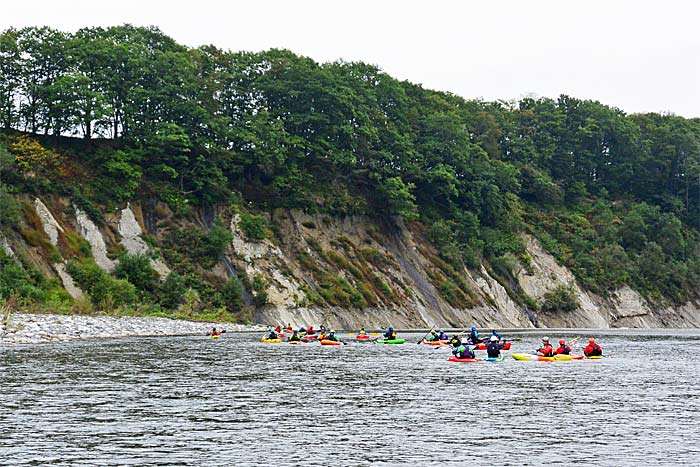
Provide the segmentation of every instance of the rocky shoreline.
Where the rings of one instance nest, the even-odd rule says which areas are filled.
[[[121,317],[65,315],[13,313],[5,323],[0,322],[0,344],[34,344],[93,338],[113,338],[143,336],[165,336],[204,335],[215,326],[220,329],[225,329],[229,332],[264,331],[265,327],[258,325],[226,324],[199,322],[153,317]]]

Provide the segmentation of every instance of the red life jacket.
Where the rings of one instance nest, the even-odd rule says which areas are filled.
[[[547,357],[555,355],[554,354],[554,350],[551,344],[545,344],[539,351],[543,356],[547,356]]]
[[[556,354],[563,354],[567,355],[570,354],[571,350],[571,348],[567,345],[563,345],[565,346],[561,346],[556,349]]]

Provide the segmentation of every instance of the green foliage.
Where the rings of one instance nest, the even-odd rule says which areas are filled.
[[[131,305],[137,301],[136,287],[129,282],[123,279],[117,279],[111,276],[93,262],[77,263],[79,262],[69,262],[67,266],[68,271],[79,287],[89,295],[93,303],[100,307],[108,310],[115,306]]]
[[[43,302],[46,298],[46,292],[43,288],[43,281],[37,280],[36,276],[32,277],[22,264],[6,254],[4,249],[0,248],[0,299],[6,299],[11,296],[15,296],[25,298],[39,302]]]
[[[159,291],[159,301],[162,307],[173,310],[177,309],[181,305],[184,300],[184,295],[187,289],[184,277],[176,272],[171,272],[166,278],[160,286]]]
[[[265,239],[267,236],[267,223],[263,216],[244,213],[240,216],[239,226],[249,240],[258,241]]]
[[[580,304],[576,295],[576,291],[572,285],[567,285],[561,284],[544,294],[541,306],[541,310],[547,312],[570,312],[579,308]]]
[[[268,280],[261,274],[256,274],[253,279],[252,288],[254,292],[254,296],[253,296],[256,306],[262,306],[268,303],[268,293],[267,295]]]
[[[0,185],[0,232],[9,232],[9,230],[18,225],[21,217],[21,205],[7,189],[5,186]]]
[[[115,267],[114,274],[117,278],[126,280],[133,285],[141,292],[149,294],[153,294],[159,289],[159,278],[158,274],[153,268],[149,258],[145,255],[135,255],[123,254],[119,257],[119,261]]]
[[[243,297],[244,291],[242,283],[236,276],[232,277],[221,287],[220,292],[226,307],[231,312],[236,312],[240,311],[243,305]]]

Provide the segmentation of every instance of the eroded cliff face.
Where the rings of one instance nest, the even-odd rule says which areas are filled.
[[[221,285],[234,272],[257,284],[250,292],[254,295],[267,294],[267,304],[256,307],[252,313],[255,321],[262,323],[290,323],[295,326],[323,323],[338,328],[352,329],[360,327],[377,328],[392,324],[399,328],[462,327],[474,324],[481,327],[574,327],[597,328],[621,327],[700,327],[700,314],[697,303],[661,307],[650,304],[638,293],[627,287],[614,292],[608,297],[600,297],[582,288],[571,273],[546,252],[534,237],[524,236],[531,261],[515,273],[519,288],[534,301],[541,301],[545,294],[560,285],[572,286],[580,306],[572,312],[538,312],[515,301],[515,295],[483,266],[476,270],[457,270],[442,260],[426,238],[423,226],[394,219],[382,223],[363,217],[336,218],[278,209],[269,217],[272,234],[268,239],[257,241],[249,240],[241,229],[239,215],[229,215],[227,223],[233,238],[220,262],[206,271],[206,278]],[[176,216],[164,205],[134,202],[112,213],[104,213],[104,222],[99,226],[69,200],[60,198],[24,200],[36,211],[36,228],[46,241],[30,241],[31,235],[1,237],[0,242],[4,251],[20,254],[46,274],[59,278],[73,298],[83,294],[75,285],[65,267],[71,237],[86,239],[96,264],[107,271],[113,270],[118,252],[147,253],[162,280],[173,269],[158,252],[158,248],[174,230],[205,229],[211,224],[212,213],[195,212],[186,218]]]

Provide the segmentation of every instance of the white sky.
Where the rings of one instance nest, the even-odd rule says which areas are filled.
[[[83,26],[104,26],[120,24],[155,25],[182,44],[196,46],[210,43],[224,49],[257,51],[274,47],[286,48],[319,61],[347,60],[371,62],[396,77],[470,98],[516,99],[530,93],[552,97],[564,93],[581,98],[594,99],[629,112],[669,112],[688,117],[700,117],[700,2],[675,0],[509,0],[455,1],[331,0],[163,1],[133,0],[107,1],[5,0],[0,7],[0,30],[12,26],[46,25],[71,32]]]

